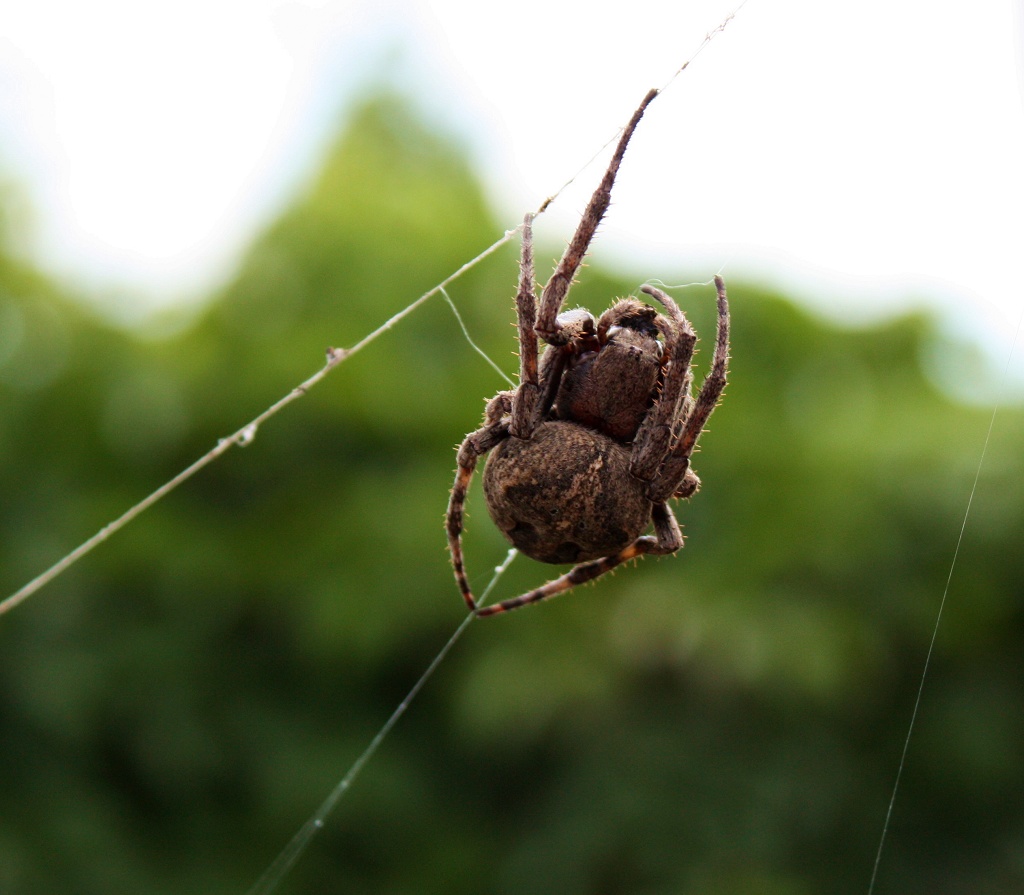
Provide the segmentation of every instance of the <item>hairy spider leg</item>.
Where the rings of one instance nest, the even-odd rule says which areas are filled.
[[[716,406],[726,385],[729,344],[729,307],[724,281],[719,275],[714,280],[717,292],[718,323],[715,349],[711,368],[694,402],[677,441],[650,488],[648,495],[653,501],[666,500],[672,496],[683,483],[689,469],[690,459],[705,425]]]
[[[477,606],[465,573],[461,536],[464,526],[464,507],[468,490],[478,459],[508,437],[509,428],[503,417],[509,412],[510,393],[502,392],[489,401],[485,413],[485,426],[466,436],[459,449],[457,459],[458,465],[446,516],[446,525],[450,554],[457,583],[470,611],[476,611]]]
[[[676,552],[683,546],[683,537],[671,509],[663,502],[653,506],[652,512],[656,537],[642,536],[618,553],[599,559],[577,565],[567,573],[546,583],[539,588],[517,597],[474,610],[477,617],[486,617],[511,611],[552,597],[566,592],[578,585],[591,581],[612,570],[623,563],[650,554],[664,555]]]
[[[695,331],[676,303],[668,295],[652,286],[644,285],[641,290],[656,299],[666,308],[673,325],[667,348],[669,367],[657,404],[649,411],[636,435],[630,463],[630,473],[641,481],[652,482],[672,448],[672,437],[677,414],[681,408],[680,397],[689,393],[691,378],[690,367],[697,339]]]
[[[533,433],[539,421],[538,406],[540,399],[540,386],[538,370],[538,340],[535,331],[537,313],[533,257],[532,230],[533,213],[528,213],[524,219],[522,232],[519,285],[516,298],[519,350],[519,384],[513,397],[510,431],[513,436],[526,439]]]
[[[647,107],[659,93],[653,88],[645,97],[626,126],[620,138],[608,168],[586,207],[580,223],[555,270],[542,291],[536,333],[550,345],[564,345],[569,338],[557,319],[562,304],[592,239],[610,203],[611,191],[621,162],[631,137]]]

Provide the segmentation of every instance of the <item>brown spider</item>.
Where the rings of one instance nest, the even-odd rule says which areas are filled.
[[[517,306],[520,359],[519,386],[499,393],[487,403],[483,427],[467,436],[458,450],[458,468],[447,512],[447,533],[456,580],[468,606],[478,617],[500,613],[557,595],[644,554],[671,554],[683,547],[683,536],[667,502],[671,497],[690,498],[701,485],[689,462],[697,441],[725,386],[728,351],[728,305],[723,279],[716,277],[718,316],[717,338],[711,370],[695,399],[692,394],[691,363],[697,336],[673,299],[649,284],[641,289],[664,306],[667,316],[632,297],[619,301],[596,320],[584,309],[558,312],[609,202],[614,179],[634,129],[657,91],[651,90],[627,124],[608,167],[537,306],[532,253],[532,214],[524,218]],[[545,563],[577,563],[569,572],[521,596],[479,609],[465,575],[461,542],[465,496],[478,459],[489,452],[483,483],[490,516],[505,536],[520,552]],[[538,336],[549,345],[538,359]],[[641,535],[653,520],[654,537]]]

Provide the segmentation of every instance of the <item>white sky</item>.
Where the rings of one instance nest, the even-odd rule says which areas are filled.
[[[621,126],[648,87],[663,85],[740,0],[636,0],[587,8],[574,0],[518,0],[512,5],[449,0],[109,0],[22,0],[0,16],[0,171],[24,187],[32,215],[30,246],[49,268],[133,304],[174,301],[200,294],[226,273],[252,235],[281,208],[311,169],[347,103],[382,76],[412,92],[442,127],[463,136],[507,227],[577,171]],[[984,346],[1001,369],[1024,305],[1024,108],[1019,65],[1024,0],[973,0],[971,4],[872,0],[842,5],[802,0],[748,0],[733,21],[651,107],[628,152],[610,214],[594,249],[601,261],[625,266],[640,281],[678,276],[759,275],[832,317],[863,319],[927,303]],[[553,241],[566,238],[599,172],[594,166],[543,223],[542,236]],[[1024,390],[1024,346],[1017,344],[1015,374]]]

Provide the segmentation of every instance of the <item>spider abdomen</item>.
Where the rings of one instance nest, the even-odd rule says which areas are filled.
[[[518,550],[536,560],[549,563],[577,563],[617,553],[641,535],[651,520],[652,505],[645,495],[646,486],[629,474],[630,449],[601,433],[569,421],[549,421],[540,424],[530,439],[507,438],[494,448],[487,461],[483,482],[488,509],[495,524]]]

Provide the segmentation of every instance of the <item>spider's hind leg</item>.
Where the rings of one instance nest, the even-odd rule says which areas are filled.
[[[663,502],[654,505],[652,511],[656,537],[642,536],[617,553],[603,558],[579,564],[563,575],[526,594],[489,606],[474,609],[477,616],[484,617],[504,613],[566,592],[578,585],[594,580],[625,562],[650,554],[662,555],[677,552],[683,545],[683,537],[670,508]]]

